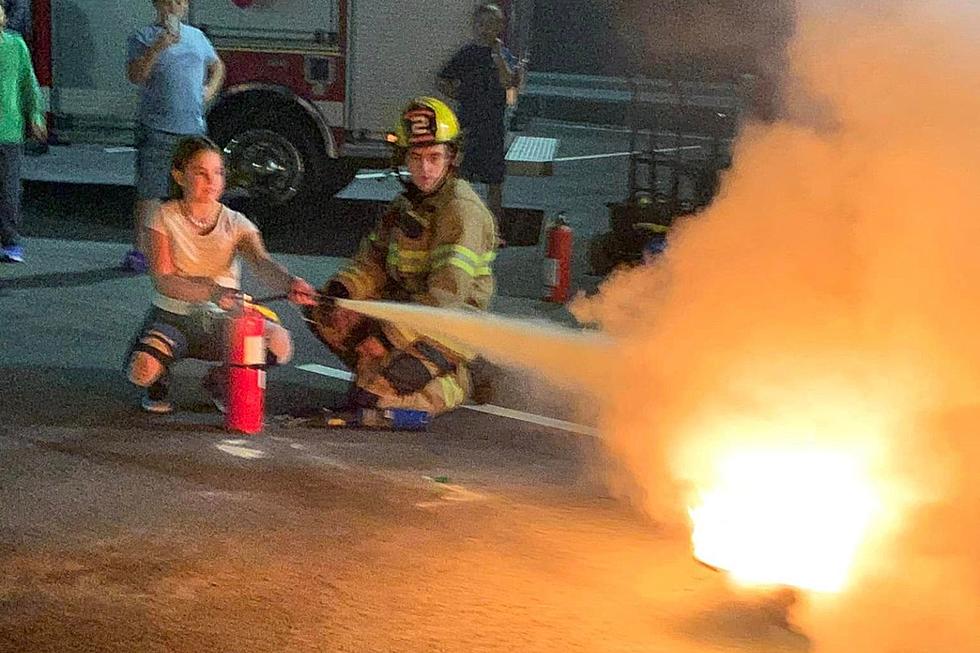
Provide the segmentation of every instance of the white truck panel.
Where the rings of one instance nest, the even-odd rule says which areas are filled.
[[[116,0],[52,0],[52,49],[53,83],[51,106],[54,112],[96,118],[109,121],[131,120],[135,112],[139,92],[126,78],[127,38],[132,31],[153,21],[156,13],[150,0],[123,2]]]
[[[265,36],[286,40],[310,40],[316,31],[329,33],[338,31],[339,20],[337,0],[259,0],[247,8],[240,8],[230,0],[205,0],[191,2],[191,19],[195,24],[206,25],[213,34],[232,34],[246,36]]]
[[[402,2],[387,0],[350,0],[350,31],[347,74],[347,104],[348,128],[356,134],[362,130],[375,137],[390,129],[397,119],[399,109],[411,96],[436,94],[436,74],[455,51],[471,38],[471,17],[477,2],[473,0],[453,0]]]

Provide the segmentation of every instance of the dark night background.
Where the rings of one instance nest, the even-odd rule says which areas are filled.
[[[618,76],[636,75],[654,78],[676,76],[685,79],[724,79],[736,74],[755,71],[760,59],[780,51],[793,29],[792,0],[624,0],[535,0],[533,26],[530,37],[533,71]]]

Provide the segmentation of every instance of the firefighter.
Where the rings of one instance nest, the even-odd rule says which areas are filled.
[[[455,114],[443,101],[429,97],[417,97],[406,106],[394,131],[388,135],[395,166],[405,162],[411,177],[404,191],[393,201],[360,246],[352,261],[325,284],[323,294],[328,297],[417,303],[437,307],[486,311],[495,289],[491,266],[497,237],[494,217],[468,183],[457,177],[461,134]],[[461,405],[472,393],[469,366],[473,356],[455,344],[396,325],[367,318],[325,302],[307,312],[312,331],[356,374],[346,408],[409,408],[439,414]]]

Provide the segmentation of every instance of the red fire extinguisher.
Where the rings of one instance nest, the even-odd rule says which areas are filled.
[[[573,240],[573,231],[565,219],[564,213],[559,213],[547,231],[546,240],[546,257],[544,261],[544,272],[545,300],[560,303],[567,301],[571,288],[571,260]]]
[[[227,335],[227,353],[228,383],[225,426],[228,430],[251,434],[259,433],[263,429],[264,407],[264,397],[266,382],[266,355],[264,335],[264,316],[240,295],[236,300],[236,307],[230,312]]]

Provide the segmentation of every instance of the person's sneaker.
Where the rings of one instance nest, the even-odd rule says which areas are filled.
[[[132,272],[138,274],[142,274],[148,272],[148,264],[144,255],[137,250],[131,249],[125,256],[121,264],[121,268],[126,271]]]
[[[224,414],[227,412],[227,369],[221,365],[210,368],[203,378],[201,383],[202,387],[207,393],[212,403],[218,411]]]
[[[172,401],[168,399],[162,399],[158,400],[152,399],[147,395],[144,395],[141,401],[141,408],[146,412],[154,414],[168,414],[174,412],[174,405]]]
[[[22,246],[18,245],[3,246],[2,253],[2,258],[4,262],[20,263],[24,261],[24,250]]]
[[[141,406],[144,411],[155,414],[165,414],[173,412],[174,408],[174,404],[169,397],[169,382],[165,376],[147,388],[144,396],[141,401]]]

